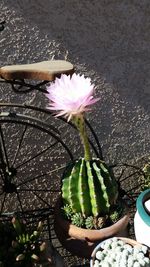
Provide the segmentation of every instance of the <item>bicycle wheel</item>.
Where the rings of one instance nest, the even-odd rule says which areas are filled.
[[[73,157],[69,149],[61,139],[58,130],[53,126],[34,117],[13,112],[1,112],[0,115],[0,213],[19,211],[24,212],[36,208],[52,207],[60,191],[60,179],[62,172],[66,165],[65,162],[69,161]]]

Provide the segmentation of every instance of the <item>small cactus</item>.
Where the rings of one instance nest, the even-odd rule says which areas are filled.
[[[72,219],[71,218],[73,214],[73,211],[72,210],[71,205],[67,204],[65,205],[64,206],[62,209],[66,218],[68,219]]]
[[[116,210],[113,212],[112,212],[109,216],[111,220],[113,223],[117,222],[120,216],[120,213]]]
[[[116,204],[116,206],[112,207],[114,208],[110,210],[109,219],[110,219],[112,223],[116,223],[119,219],[122,215],[123,217],[124,212],[126,211],[126,207],[122,202],[118,201]]]
[[[75,226],[82,227],[84,224],[84,219],[81,213],[78,213],[74,214],[71,218],[72,224],[77,225]]]
[[[144,174],[144,178],[141,180],[143,180],[143,184],[141,189],[144,190],[149,189],[150,187],[150,162],[146,164],[143,169]]]
[[[106,222],[106,216],[104,217],[99,217],[97,218],[92,216],[88,216],[90,217],[87,217],[85,221],[85,225],[87,229],[101,229],[103,226],[104,228],[104,226]]]
[[[103,217],[100,217],[97,219],[95,229],[99,229],[103,228],[106,222],[107,218],[107,216]]]
[[[95,218],[92,216],[90,216],[86,218],[85,221],[85,227],[88,229],[94,229],[95,227]]]

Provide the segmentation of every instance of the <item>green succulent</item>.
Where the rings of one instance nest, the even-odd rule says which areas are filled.
[[[71,205],[67,204],[63,206],[65,207],[62,208],[64,214],[67,219],[71,219],[71,218],[73,214],[72,208]]]
[[[85,226],[84,225],[84,219],[81,213],[77,213],[73,215],[72,215],[71,219],[72,223],[73,224],[79,227]]]
[[[117,222],[120,217],[120,213],[116,210],[112,212],[109,216],[111,220],[113,223]]]
[[[121,217],[122,217],[126,210],[126,207],[123,202],[118,201],[116,204],[117,205],[113,207],[113,210],[112,208],[109,215],[109,219],[114,223],[117,222],[120,218]]]
[[[92,216],[90,216],[86,218],[85,221],[85,226],[87,229],[91,229],[95,228],[95,218]]]
[[[106,217],[108,216],[102,217],[98,217],[98,218],[91,216],[90,216],[86,218],[85,221],[85,227],[88,229],[101,229],[103,226],[104,228],[104,226],[106,222]]]
[[[150,163],[147,163],[144,167],[143,169],[144,175],[143,179],[142,177],[143,184],[141,189],[144,190],[149,189],[150,187]]]

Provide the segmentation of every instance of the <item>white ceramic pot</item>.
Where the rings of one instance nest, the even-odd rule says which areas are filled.
[[[134,228],[136,239],[137,241],[146,245],[150,247],[150,189],[147,189],[141,193],[137,199],[136,204],[137,211],[136,212],[134,219]]]

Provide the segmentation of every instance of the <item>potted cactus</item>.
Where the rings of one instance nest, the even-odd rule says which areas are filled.
[[[41,241],[42,223],[43,222],[39,222],[37,228],[30,227],[22,220],[17,217],[13,217],[11,223],[10,221],[0,222],[0,266],[3,267],[31,267],[49,267],[64,266],[61,264],[55,265],[53,261],[52,254],[46,242]]]
[[[84,156],[68,164],[62,176],[62,194],[56,205],[55,220],[55,229],[59,239],[66,247],[68,249],[75,254],[86,257],[90,257],[90,256],[94,243],[114,235],[120,235],[127,227],[129,218],[128,214],[123,215],[124,207],[120,199],[118,184],[112,172],[105,162],[98,158],[93,158],[91,152],[85,124],[85,112],[90,110],[90,106],[97,102],[99,99],[93,97],[94,87],[91,83],[91,80],[77,74],[73,74],[72,76],[62,75],[54,81],[48,88],[48,92],[47,96],[50,100],[49,109],[55,111],[57,116],[65,116],[67,120],[72,122],[79,132],[80,137],[84,150]]]
[[[98,244],[92,253],[90,263],[90,267],[106,266],[109,267],[115,266],[116,267],[124,266],[133,267],[148,267],[150,266],[150,262],[149,253],[147,246],[145,246],[139,243],[134,240],[127,238],[122,238],[112,237],[114,238],[107,239]]]

